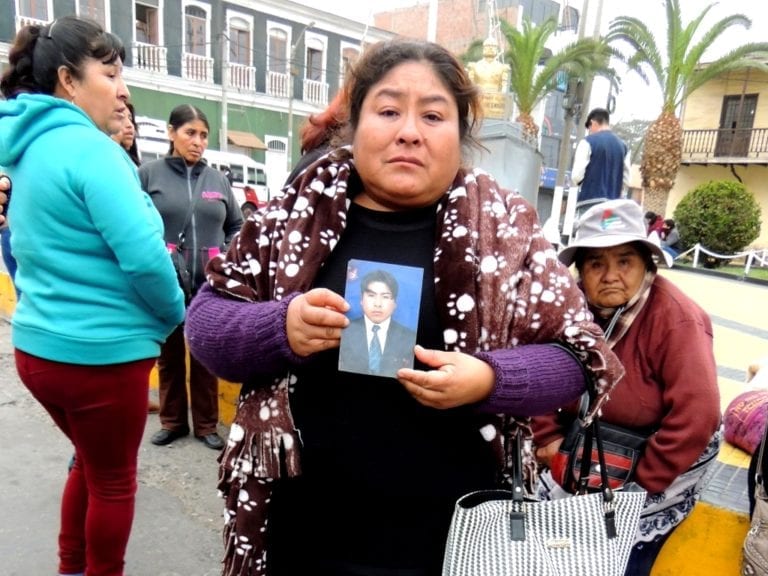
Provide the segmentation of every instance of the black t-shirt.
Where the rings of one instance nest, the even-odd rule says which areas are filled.
[[[276,513],[271,524],[276,575],[302,569],[294,563],[313,558],[306,566],[318,568],[318,558],[368,566],[417,570],[413,574],[438,574],[455,499],[467,492],[496,485],[496,465],[490,444],[480,437],[480,419],[469,406],[445,411],[424,407],[413,399],[396,379],[338,372],[338,349],[323,353],[296,371],[297,380],[291,396],[291,408],[302,439],[302,476],[279,487],[273,499]],[[424,272],[416,342],[428,348],[443,349],[442,332],[434,298],[435,207],[399,213],[375,212],[353,204],[349,212],[347,229],[314,283],[344,295],[347,265],[351,258],[420,267]],[[276,570],[287,561],[291,568]]]

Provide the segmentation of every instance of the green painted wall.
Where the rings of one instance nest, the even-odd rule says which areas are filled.
[[[131,101],[135,106],[137,115],[167,120],[173,107],[182,104],[191,104],[202,110],[207,116],[211,130],[209,145],[211,149],[219,149],[219,135],[221,123],[221,102],[191,96],[185,97],[175,94],[162,93],[137,87],[129,87],[131,94]],[[253,133],[263,140],[266,133],[275,136],[287,137],[287,113],[269,111],[261,109],[234,104],[228,106],[228,129]],[[299,158],[298,136],[300,127],[306,118],[294,112],[294,135],[293,158]],[[257,151],[252,154],[255,161],[264,162],[264,151]]]

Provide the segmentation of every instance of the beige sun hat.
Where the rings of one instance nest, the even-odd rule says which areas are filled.
[[[632,242],[640,242],[646,245],[662,264],[672,267],[672,257],[661,248],[657,241],[648,237],[643,213],[641,207],[632,200],[620,199],[603,202],[593,206],[583,214],[576,224],[575,236],[569,245],[558,254],[559,260],[570,267],[579,248],[600,248],[611,247]]]

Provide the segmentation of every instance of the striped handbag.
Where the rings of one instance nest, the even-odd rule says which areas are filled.
[[[447,542],[442,572],[443,576],[623,576],[634,541],[640,514],[646,499],[645,491],[614,491],[609,487],[604,462],[604,454],[599,432],[599,423],[597,418],[587,428],[593,432],[585,436],[585,449],[590,452],[595,437],[599,457],[602,463],[602,486],[600,491],[587,493],[590,460],[585,459],[581,474],[584,478],[577,496],[550,501],[537,501],[524,497],[519,431],[515,440],[516,462],[512,490],[487,490],[470,493],[457,500]]]
[[[753,503],[750,528],[745,538],[742,549],[742,562],[740,574],[744,576],[768,576],[768,495],[766,488],[764,474],[767,464],[765,459],[768,455],[766,448],[768,441],[768,426],[764,430],[757,455],[754,490],[751,496]]]

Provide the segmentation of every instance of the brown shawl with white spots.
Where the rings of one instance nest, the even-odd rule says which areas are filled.
[[[434,251],[436,300],[446,349],[471,353],[534,343],[565,342],[578,352],[600,391],[593,414],[623,373],[621,365],[602,339],[602,332],[592,319],[582,294],[568,269],[558,261],[555,250],[544,238],[535,210],[520,195],[500,189],[492,177],[477,169],[470,172],[460,171],[436,208],[438,234]],[[336,151],[335,161],[326,156],[304,173],[264,210],[249,217],[226,253],[209,264],[209,281],[216,290],[247,301],[278,300],[291,293],[309,290],[317,272],[344,232],[350,197],[346,192],[354,162],[345,151]],[[228,444],[221,457],[221,489],[232,496],[225,531],[228,547],[225,574],[262,573],[265,559],[252,518],[240,519],[242,503],[235,503],[238,492],[262,493],[256,500],[268,498],[270,479],[299,474],[298,443],[288,404],[289,373],[265,382],[241,399]],[[499,417],[484,437],[495,444],[501,468],[510,463],[504,438],[513,428],[510,420]],[[249,531],[246,550],[237,543]],[[251,512],[259,502],[246,502]],[[240,490],[247,481],[253,491]]]

